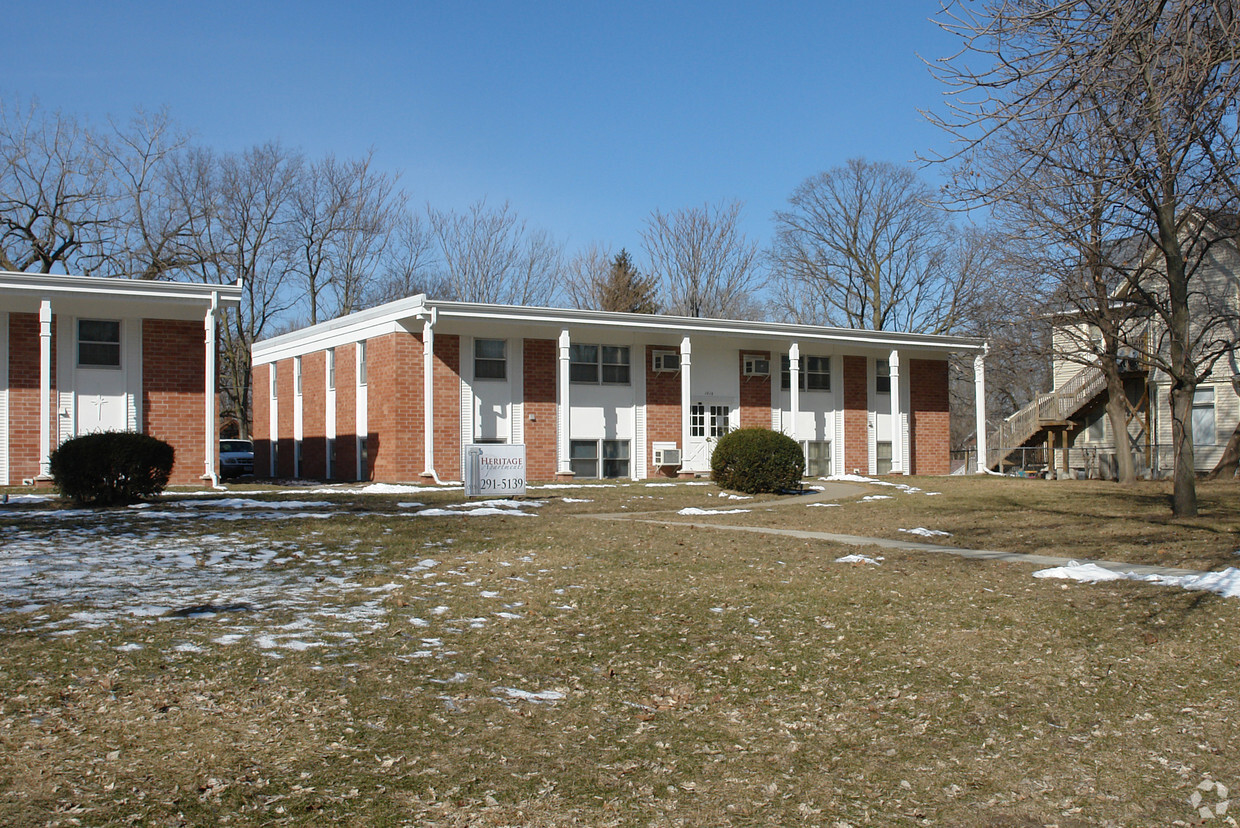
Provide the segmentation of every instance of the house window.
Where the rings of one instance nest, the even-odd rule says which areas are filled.
[[[823,356],[806,356],[801,358],[798,375],[798,385],[801,390],[830,390],[830,358]],[[791,386],[790,358],[785,354],[781,359],[781,389],[788,390]]]
[[[598,446],[597,441],[587,440],[572,440],[570,444],[570,466],[576,478],[598,478]]]
[[[270,397],[273,401],[278,398],[277,363],[272,362],[269,367],[270,385]]]
[[[302,396],[302,361],[301,357],[294,357],[294,371],[295,393],[296,396]]]
[[[1192,435],[1194,446],[1213,446],[1217,443],[1215,401],[1215,390],[1213,386],[1197,387],[1194,393],[1191,418]]]
[[[877,394],[889,394],[891,391],[891,379],[890,364],[888,359],[877,359],[876,366],[875,390]]]
[[[622,384],[626,385],[630,383],[630,349],[626,346],[607,346],[572,344],[570,348],[570,380],[575,383],[600,384]]]
[[[358,385],[363,386],[367,385],[367,341],[361,341],[358,345]]]
[[[831,441],[806,441],[805,446],[806,472],[807,476],[820,477],[832,475],[831,466]]]
[[[506,341],[497,339],[474,339],[474,379],[506,380]]]
[[[326,372],[327,390],[335,390],[335,374],[336,352],[334,348],[326,350]]]
[[[1086,431],[1086,438],[1088,442],[1093,444],[1102,443],[1105,439],[1105,430],[1106,416],[1105,411],[1099,411],[1088,425]]]
[[[728,432],[729,423],[730,407],[725,405],[713,405],[709,407],[709,419],[708,423],[709,437],[714,438],[721,437]]]
[[[573,440],[570,444],[570,465],[575,477],[584,479],[603,478],[622,478],[630,476],[630,443],[626,440]],[[601,475],[600,472],[600,453],[601,455]]]
[[[883,442],[881,441],[876,443],[876,473],[880,475],[889,474],[892,469],[892,443],[889,441]]]
[[[117,368],[121,367],[120,322],[112,320],[96,320],[80,319],[78,323],[78,367],[96,367]]]

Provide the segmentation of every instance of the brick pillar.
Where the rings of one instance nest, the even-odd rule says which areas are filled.
[[[909,362],[910,414],[910,456],[913,474],[948,474],[950,470],[950,424],[948,382],[948,362],[944,360],[914,360]]]
[[[336,423],[334,479],[352,481],[357,479],[357,428],[356,405],[357,401],[356,344],[350,343],[336,347]]]
[[[436,333],[434,340],[434,363],[435,467],[440,478],[444,480],[462,480],[461,459],[461,432],[460,337],[456,335],[445,335]]]
[[[843,359],[844,451],[844,471],[849,474],[855,469],[865,475],[868,471],[868,394],[867,359],[862,356],[844,355]]]
[[[423,467],[423,404],[422,351],[420,339],[407,331],[368,339],[367,351],[368,371],[368,423],[370,435],[370,457],[373,467],[373,479],[392,482],[419,480]]]
[[[680,374],[672,372],[654,372],[652,368],[652,353],[656,350],[669,350],[665,347],[646,346],[644,362],[646,374],[646,420],[647,442],[645,449],[649,463],[653,464],[653,442],[675,442],[683,452],[686,447],[682,445],[681,398]],[[648,472],[649,477],[677,477],[676,469],[659,469],[650,464]]]
[[[772,392],[772,384],[771,375],[747,377],[743,374],[744,356],[756,356],[770,360],[770,352],[746,351],[738,354],[740,421],[740,428],[770,428],[772,420],[771,408]]]
[[[276,477],[290,478],[295,475],[294,407],[295,403],[294,394],[295,389],[293,359],[290,358],[277,362],[277,438],[276,443],[278,447]]]
[[[252,366],[251,381],[252,420],[250,435],[254,446],[254,475],[263,479],[269,475],[271,451],[270,418],[270,364],[261,364]]]
[[[325,413],[326,387],[326,351],[319,351],[302,356],[302,462],[301,477],[321,480],[326,478],[326,453],[327,449]]]
[[[554,480],[556,475],[556,412],[556,378],[557,344],[555,340],[527,339],[523,341],[523,404],[526,421],[523,425],[527,459],[527,477],[531,480]]]
[[[14,313],[9,314],[9,447],[10,481],[16,483],[24,479],[34,478],[39,474],[40,400],[40,325],[38,313]],[[53,317],[53,345],[50,431],[54,444],[57,427],[55,338],[57,334],[57,317]]]
[[[204,419],[205,356],[201,321],[144,319],[142,323],[142,420],[144,432],[172,445],[175,452],[175,460],[169,483],[176,485],[199,483],[203,468],[203,448],[208,436]],[[213,422],[209,427],[213,432],[216,426]]]

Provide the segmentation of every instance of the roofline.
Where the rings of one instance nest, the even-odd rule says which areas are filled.
[[[0,289],[25,295],[69,294],[74,295],[120,295],[133,298],[169,300],[193,300],[210,301],[214,296],[221,307],[239,306],[243,290],[243,284],[213,284],[52,274],[38,274],[0,271]]]
[[[362,339],[367,332],[384,333],[407,320],[426,318],[432,311],[440,319],[471,319],[603,328],[683,334],[697,333],[805,341],[835,342],[885,347],[903,347],[947,351],[984,351],[985,343],[981,338],[840,328],[798,324],[699,318],[676,316],[431,300],[419,294],[255,343],[252,349],[253,359],[260,361],[317,350],[316,344],[349,341],[350,334]]]

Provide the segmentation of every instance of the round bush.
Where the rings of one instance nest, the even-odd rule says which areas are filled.
[[[161,492],[168,482],[174,461],[174,448],[167,443],[147,435],[130,432],[98,432],[64,441],[50,456],[50,469],[54,484],[61,494],[82,505],[107,506],[129,504]]]
[[[799,485],[805,466],[802,449],[793,439],[781,433],[761,428],[746,428],[729,432],[720,438],[712,455],[712,478],[722,488],[748,493],[780,492]]]

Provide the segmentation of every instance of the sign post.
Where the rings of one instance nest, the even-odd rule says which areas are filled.
[[[508,497],[526,494],[526,457],[524,444],[488,444],[467,444],[464,477],[465,493],[467,497]]]

